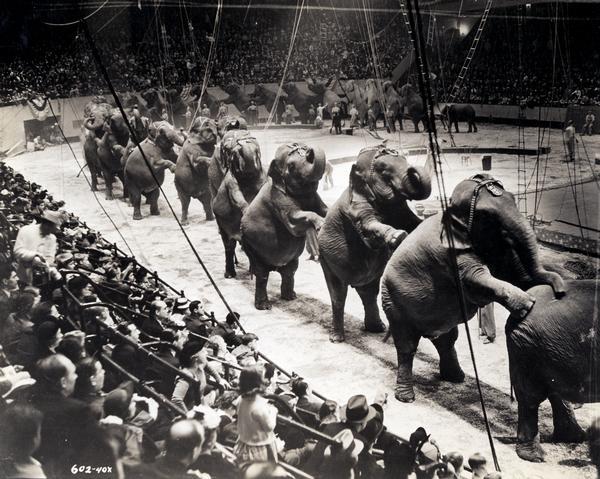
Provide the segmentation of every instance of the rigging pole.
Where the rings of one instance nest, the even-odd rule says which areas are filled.
[[[520,213],[527,219],[527,194],[526,196],[527,184],[526,158],[523,153],[525,146],[525,133],[524,129],[525,111],[525,101],[522,95],[523,91],[523,76],[522,53],[522,37],[523,27],[522,6],[518,7],[518,57],[519,87],[518,106],[519,110],[518,115],[518,157],[517,172],[518,176],[517,193],[517,206]]]

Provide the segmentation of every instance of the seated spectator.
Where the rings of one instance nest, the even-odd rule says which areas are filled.
[[[31,332],[33,327],[33,322],[31,321],[32,311],[35,302],[39,297],[36,290],[23,290],[16,295],[13,300],[13,311],[8,317],[0,331],[0,336],[2,344],[9,355],[14,354],[18,343],[25,332]]]
[[[274,431],[277,420],[277,409],[266,401],[263,395],[265,385],[262,366],[258,365],[243,369],[239,378],[239,389],[241,396],[237,412],[239,437],[234,450],[240,464],[259,461],[268,461],[276,463],[278,459],[276,441]]]
[[[41,412],[28,405],[13,404],[0,415],[0,476],[7,479],[18,479],[22,478],[39,479],[46,478],[42,465],[32,456],[40,446],[41,428],[43,416]]]
[[[13,295],[18,291],[18,280],[16,272],[9,263],[0,263],[0,328],[2,328],[12,308],[12,303],[11,303]]]
[[[243,366],[248,365],[252,365],[256,363],[255,354],[257,350],[258,340],[258,336],[252,333],[246,333],[239,337],[239,338],[241,344],[234,349],[231,354],[235,356],[238,363]]]
[[[179,297],[175,301],[170,319],[176,326],[181,327],[187,326],[184,321],[184,317],[188,315],[190,303],[188,299],[183,297]]]
[[[76,368],[77,377],[74,389],[73,398],[77,399],[89,405],[94,415],[98,420],[101,419],[104,413],[103,409],[104,397],[103,389],[105,378],[105,372],[101,362],[94,358],[86,357],[80,361]]]
[[[468,463],[472,471],[472,479],[484,479],[487,473],[486,464],[487,466],[487,460],[483,455],[479,453],[475,453],[468,458]]]
[[[225,322],[219,322],[211,334],[220,334],[225,340],[228,346],[234,346],[236,347],[242,344],[241,341],[241,337],[238,333],[239,327],[239,313],[235,312],[231,313],[231,312],[227,314]]]
[[[131,469],[127,475],[127,479],[186,479],[198,478],[197,474],[188,471],[197,459],[201,452],[204,439],[204,432],[202,427],[198,421],[186,419],[177,421],[170,427],[166,442],[166,451],[165,455],[160,457],[152,464],[142,464]]]
[[[212,328],[212,322],[203,310],[202,307],[202,301],[190,301],[188,314],[183,317],[186,329],[196,334],[206,337],[210,336]]]
[[[37,456],[44,466],[44,470],[49,478],[60,478],[69,476],[71,465],[78,463],[80,453],[94,438],[97,425],[91,410],[88,405],[72,397],[77,377],[76,369],[72,362],[62,355],[54,354],[40,360],[36,366],[35,378],[37,382],[35,386],[32,401],[33,406],[42,412],[44,416],[42,424],[40,447]]]
[[[315,422],[321,408],[323,401],[317,399],[312,396],[312,392],[309,385],[302,378],[298,378],[292,381],[292,392],[299,398],[296,404],[296,408],[300,408],[313,414]]]

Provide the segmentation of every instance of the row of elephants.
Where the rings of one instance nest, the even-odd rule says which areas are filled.
[[[225,249],[225,278],[235,278],[235,243],[241,243],[255,278],[255,308],[271,309],[266,287],[270,271],[281,273],[281,299],[295,300],[294,277],[308,235],[318,240],[320,261],[331,298],[333,324],[330,339],[334,342],[344,341],[344,308],[348,285],[356,289],[363,303],[365,330],[376,333],[385,331],[377,303],[380,287],[383,306],[397,351],[398,369],[395,396],[399,401],[414,402],[412,364],[421,336],[431,339],[439,354],[440,379],[459,383],[465,379],[455,349],[459,323],[475,314],[478,308],[495,301],[511,311],[506,327],[511,379],[518,401],[518,455],[530,461],[543,461],[538,431],[538,406],[549,398],[554,414],[554,437],[557,441],[580,442],[585,437],[569,402],[598,402],[599,369],[597,350],[600,341],[595,329],[594,305],[598,301],[595,281],[566,281],[541,265],[535,233],[517,209],[513,195],[490,175],[478,174],[459,183],[452,194],[447,212],[422,220],[409,207],[406,201],[427,199],[432,190],[429,170],[408,164],[406,158],[384,145],[362,149],[351,168],[348,187],[333,206],[327,208],[316,190],[327,164],[324,151],[295,141],[280,146],[265,171],[258,142],[245,128],[243,120],[226,117],[218,125],[210,118],[196,117],[186,135],[165,122],[146,122],[134,111],[130,120],[143,138],[139,149],[117,138],[118,114],[100,115],[107,108],[101,103],[89,104],[84,151],[91,171],[97,173],[104,156],[119,157],[120,175],[134,208],[134,219],[140,219],[140,196],[146,195],[153,214],[159,214],[157,200],[166,167],[174,172],[175,184],[182,206],[182,223],[186,223],[190,198],[201,200],[208,220],[215,216]],[[462,310],[450,252],[455,253],[466,311]],[[111,197],[111,174],[107,176],[107,197]],[[174,144],[182,145],[178,155],[173,149]]]
[[[348,114],[351,104],[355,106],[359,123],[363,126],[368,125],[368,113],[371,109],[375,120],[381,119],[388,126],[391,132],[396,132],[396,122],[403,130],[403,121],[407,116],[414,124],[415,132],[419,132],[419,124],[426,128],[426,116],[421,97],[411,84],[396,86],[390,81],[379,81],[374,79],[360,80],[340,80],[336,78],[328,81],[319,81],[308,77],[305,89],[295,82],[283,83],[279,97],[281,101],[276,106],[276,110],[280,117],[284,110],[283,101],[293,104],[299,115],[299,120],[303,123],[308,123],[312,117],[310,111],[322,104],[329,116],[334,105],[339,104],[343,113]],[[189,105],[200,103],[207,105],[213,118],[217,117],[220,101],[207,90],[202,94],[200,85],[188,89],[185,93],[180,89],[171,88],[160,91],[154,88],[150,88],[140,93],[139,97],[132,94],[125,95],[125,102],[131,105],[137,104],[144,115],[155,121],[162,119],[162,113],[165,109],[170,111],[175,125],[184,124],[186,111]],[[235,83],[230,83],[222,88],[227,95],[222,101],[234,105],[244,115],[253,100],[256,105],[264,105],[267,111],[271,111],[277,100],[277,90],[261,83],[248,88]],[[444,128],[454,125],[455,131],[459,132],[458,122],[467,122],[468,132],[477,131],[474,108],[470,105],[450,105],[441,107],[439,112]]]

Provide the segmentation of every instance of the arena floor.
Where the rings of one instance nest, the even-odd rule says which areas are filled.
[[[433,346],[426,339],[421,342],[415,364],[417,401],[412,404],[401,404],[393,398],[396,359],[393,344],[382,344],[382,336],[363,332],[360,300],[354,292],[349,294],[346,309],[347,343],[333,345],[327,340],[330,317],[329,298],[320,266],[303,256],[296,278],[297,301],[285,302],[278,298],[279,276],[272,274],[268,290],[275,307],[270,311],[256,311],[253,306],[253,283],[247,271],[247,260],[241,252],[238,279],[223,279],[224,259],[222,245],[215,223],[205,223],[201,205],[197,202],[190,207],[190,225],[186,230],[231,306],[240,313],[245,328],[260,335],[260,349],[278,364],[307,378],[315,390],[343,404],[350,395],[361,393],[372,399],[379,390],[391,393],[386,412],[386,426],[406,438],[417,426],[424,426],[445,453],[456,449],[467,456],[479,450],[491,461],[465,336],[463,330],[457,346],[461,363],[468,376],[463,385],[440,383],[437,378],[437,360]],[[99,207],[82,175],[77,177],[83,159],[80,144],[73,145],[79,166],[66,145],[51,147],[42,152],[28,153],[9,160],[10,165],[32,180],[45,186],[54,196],[65,200],[67,208],[126,251],[130,248],[138,260],[193,298],[201,296],[221,320],[225,309],[191,252],[162,198],[160,204],[162,217],[149,216],[149,207],[143,208],[144,220],[132,221],[132,208],[122,200],[106,201],[102,190],[97,195],[125,239],[126,245]],[[530,478],[595,477],[584,445],[544,443],[548,461],[543,464],[532,464],[520,460],[514,451],[517,408],[510,400],[507,356],[503,328],[506,312],[497,305],[498,338],[494,344],[485,344],[475,339],[475,352],[492,429],[504,478]],[[355,156],[361,147],[380,142],[364,132],[351,136],[329,136],[326,130],[290,129],[254,130],[267,163],[278,145],[295,139],[324,148],[329,159]],[[478,134],[455,134],[457,146],[517,147],[518,135],[515,127],[482,124]],[[552,130],[545,187],[569,185],[560,130]],[[471,155],[470,161],[463,161],[460,155],[444,155],[444,171],[448,195],[457,182],[481,169],[479,156]],[[517,161],[515,156],[493,155],[492,174],[501,179],[508,190],[517,191]],[[320,193],[330,205],[347,185],[350,161],[334,166],[334,188]],[[393,148],[399,145],[405,150],[426,144],[426,134],[404,133],[399,136],[380,133]],[[592,261],[581,255],[559,253],[542,247],[542,258],[567,274],[563,267],[566,260]],[[552,423],[549,407],[546,403],[540,412],[540,427],[543,442],[550,436]],[[575,411],[584,428],[600,413],[597,405],[587,405]],[[167,172],[164,190],[179,215],[180,209],[171,174]],[[591,178],[593,166],[584,158],[576,166],[578,179]],[[591,155],[600,149],[600,137],[585,137],[587,152]],[[536,148],[538,129],[526,129],[526,146]],[[435,208],[439,198],[434,184],[434,193],[425,206]],[[472,320],[469,325],[473,337],[477,339],[477,322]],[[527,157],[529,175],[536,157]],[[423,163],[424,156],[409,158],[416,163]],[[590,216],[598,215],[597,206]]]

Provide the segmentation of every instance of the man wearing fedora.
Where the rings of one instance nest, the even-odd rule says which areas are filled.
[[[57,251],[57,240],[55,234],[62,224],[63,218],[62,214],[57,211],[45,210],[38,217],[39,223],[33,223],[23,226],[18,232],[13,251],[15,259],[18,263],[17,274],[22,285],[30,285],[33,283],[34,269],[43,270],[48,274],[48,279],[60,279],[60,276],[55,267],[55,258]]]

